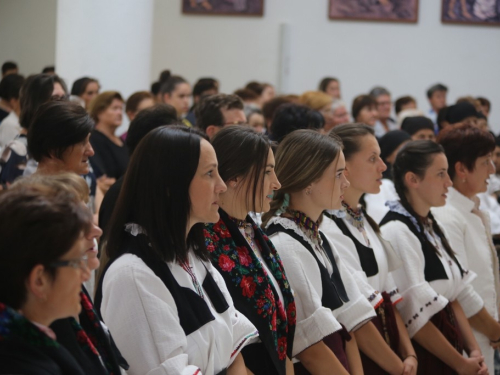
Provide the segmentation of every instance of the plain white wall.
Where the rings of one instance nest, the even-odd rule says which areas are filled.
[[[497,132],[500,128],[500,27],[445,25],[441,23],[441,0],[420,0],[419,21],[415,24],[383,23],[351,21],[333,21],[328,19],[328,0],[265,0],[265,14],[263,18],[183,15],[181,11],[181,1],[168,1],[156,0],[153,39],[152,80],[156,79],[161,70],[167,68],[193,82],[201,76],[214,76],[220,80],[222,92],[231,92],[253,79],[277,84],[279,79],[280,24],[289,24],[291,42],[290,55],[289,93],[297,93],[316,88],[321,78],[330,75],[341,78],[343,97],[349,104],[356,95],[366,92],[376,85],[385,85],[392,93],[394,99],[402,95],[412,94],[416,98],[420,108],[427,111],[429,107],[425,94],[426,88],[440,81],[449,87],[448,103],[463,95],[485,96],[492,101],[491,125]]]
[[[40,73],[45,66],[54,65],[55,59],[56,15],[57,0],[0,0],[0,64],[8,60],[12,60],[18,63],[20,69],[20,73],[26,76],[35,73]]]

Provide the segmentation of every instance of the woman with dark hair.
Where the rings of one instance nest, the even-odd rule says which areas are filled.
[[[220,197],[219,221],[215,224],[205,224],[205,240],[213,265],[221,274],[233,299],[236,309],[249,318],[259,331],[260,341],[244,348],[242,352],[247,367],[252,373],[261,375],[272,374],[293,374],[293,366],[291,361],[293,340],[295,329],[295,306],[292,292],[280,259],[273,245],[248,214],[252,212],[267,212],[273,194],[280,186],[274,171],[274,155],[269,141],[265,135],[257,133],[249,127],[234,126],[225,128],[216,134],[212,142],[219,164],[218,171],[228,188]]]
[[[279,143],[290,133],[296,130],[303,129],[311,129],[318,130],[324,127],[325,122],[322,114],[303,105],[291,103],[281,105],[277,110],[271,125],[271,139]]]
[[[324,92],[330,96],[334,99],[341,99],[340,82],[337,78],[329,77],[324,77],[320,82],[318,88],[318,90]]]
[[[81,309],[80,300],[81,283],[89,277],[86,254],[87,240],[84,234],[88,229],[91,222],[91,216],[87,209],[68,191],[54,196],[43,194],[39,191],[26,188],[20,188],[3,193],[0,197],[0,240],[2,244],[0,248],[0,374],[48,374],[81,375],[87,374],[68,351],[56,341],[54,333],[49,327],[55,320],[78,315]]]
[[[116,343],[130,363],[129,375],[152,373],[159,374],[246,374],[245,365],[240,351],[258,335],[256,329],[246,318],[235,310],[223,278],[210,262],[203,235],[203,223],[213,223],[219,220],[219,195],[227,189],[217,170],[217,159],[212,146],[195,131],[183,126],[169,126],[154,129],[144,137],[133,154],[109,227],[106,251],[109,260],[99,281],[96,302],[106,323],[114,334]]]
[[[463,125],[450,127],[441,131],[438,137],[438,142],[444,149],[449,163],[448,172],[453,182],[453,188],[449,189],[448,198],[445,206],[433,209],[433,214],[447,232],[452,247],[463,266],[476,273],[477,277],[472,283],[475,290],[481,297],[485,304],[472,304],[467,301],[460,301],[472,327],[475,336],[480,346],[490,373],[494,372],[494,349],[500,346],[500,326],[498,312],[500,293],[498,256],[492,240],[488,213],[479,209],[479,200],[476,194],[486,192],[489,177],[495,170],[492,160],[492,154],[495,149],[495,141],[492,135],[471,125]]]
[[[372,305],[377,315],[372,324],[365,324],[365,331],[359,330],[354,333],[360,349],[364,372],[368,374],[416,374],[418,362],[403,321],[395,306],[402,301],[391,272],[401,266],[400,260],[390,245],[381,237],[379,227],[361,206],[360,200],[364,193],[377,194],[380,190],[382,173],[387,168],[381,158],[380,149],[372,127],[362,124],[345,124],[334,128],[329,136],[338,137],[343,141],[343,151],[346,161],[346,177],[351,184],[344,192],[341,211],[325,211],[323,221],[320,228],[331,241],[335,243],[341,257],[356,279],[358,287]]]
[[[177,110],[178,119],[183,121],[186,126],[192,127],[192,124],[187,120],[185,118],[189,110],[191,96],[192,94],[190,85],[183,77],[174,75],[165,80],[161,87],[161,94],[164,103],[172,106]]]
[[[363,374],[356,338],[348,333],[359,329],[375,316],[373,308],[357,287],[354,280],[339,257],[333,245],[319,229],[323,211],[327,209],[339,209],[343,192],[349,185],[344,174],[345,165],[341,141],[310,130],[297,130],[287,136],[279,146],[276,155],[276,174],[282,185],[273,198],[270,211],[263,215],[263,223],[282,260],[295,297],[297,312],[297,323],[292,355],[297,361],[294,374]]]
[[[78,98],[78,100],[86,110],[89,110],[90,104],[93,99],[99,94],[99,88],[100,90],[99,82],[95,79],[87,77],[82,77],[74,82],[70,93],[71,97]],[[72,100],[74,98],[69,98]]]
[[[1,170],[0,179],[0,183],[5,187],[21,175],[28,175],[36,172],[36,162],[28,157],[27,138],[28,130],[39,107],[46,102],[53,100],[61,100],[66,98],[67,92],[64,82],[56,75],[38,74],[28,77],[21,88],[20,97],[20,103],[21,109],[19,121],[22,128],[19,135],[4,148],[0,160]]]
[[[377,104],[376,99],[370,95],[358,95],[353,101],[352,106],[351,113],[355,122],[363,123],[370,126],[374,127],[378,119],[378,115]]]
[[[275,89],[271,84],[267,83],[262,83],[255,81],[251,81],[243,88],[253,92],[257,95],[256,102],[258,108],[262,108],[263,105],[275,97]]]
[[[90,142],[96,154],[90,160],[93,168],[97,177],[105,176],[110,179],[116,180],[124,174],[128,165],[129,157],[128,152],[123,142],[115,133],[117,129],[122,123],[124,101],[121,95],[115,91],[105,91],[97,96],[91,103],[90,114],[96,124],[95,129],[92,133],[90,138]]]
[[[440,207],[446,203],[446,195],[452,183],[447,172],[448,164],[442,147],[431,141],[411,141],[397,155],[393,168],[394,185],[401,200],[389,202],[390,210],[381,222],[382,237],[389,241],[403,262],[403,266],[392,273],[403,299],[397,306],[411,338],[418,358],[418,374],[488,374],[481,350],[473,334],[463,308],[470,309],[480,308],[482,301],[470,284],[475,275],[462,266],[451,247],[442,229],[430,211],[431,207]],[[463,356],[464,350],[469,357]]]

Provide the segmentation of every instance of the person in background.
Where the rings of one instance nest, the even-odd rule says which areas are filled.
[[[401,126],[401,130],[406,132],[410,135],[412,140],[428,140],[435,141],[436,137],[434,131],[434,125],[430,119],[424,116],[414,116],[412,117],[408,117],[404,119]]]
[[[263,105],[276,96],[274,87],[268,83],[261,83],[254,81],[250,81],[244,88],[254,92],[257,96],[257,104],[260,109]]]
[[[21,112],[20,99],[20,90],[25,80],[23,76],[16,74],[9,74],[0,81],[0,95],[2,98],[8,105],[11,109],[9,115],[2,120],[0,120],[0,153],[7,144],[20,134],[21,128],[19,121],[19,117]]]
[[[452,125],[447,121],[449,107],[444,107],[439,110],[438,115],[436,120],[438,128],[438,132],[444,129]]]
[[[96,154],[89,159],[97,178],[105,176],[105,180],[99,181],[99,186],[105,194],[111,184],[113,183],[124,174],[129,160],[128,153],[123,142],[115,133],[117,128],[121,125],[123,116],[123,107],[124,101],[120,93],[113,91],[105,91],[97,96],[91,103],[90,114],[95,122],[95,128],[90,137],[90,142]]]
[[[90,107],[91,102],[99,93],[100,86],[98,81],[95,79],[87,77],[83,77],[78,79],[73,83],[70,94],[71,95],[70,100],[74,99],[78,102],[88,111]]]
[[[8,75],[11,74],[18,74],[18,70],[19,71],[17,63],[16,63],[12,61],[8,61],[3,63],[1,69],[2,75],[2,79]]]
[[[244,111],[244,105],[242,100],[236,95],[218,94],[202,98],[196,109],[196,121],[197,127],[207,135],[210,139],[225,126],[246,124],[247,120]]]
[[[0,175],[0,181],[4,189],[21,175],[28,175],[34,173],[37,167],[36,161],[28,157],[27,142],[28,129],[39,107],[46,102],[53,100],[64,100],[67,96],[67,91],[64,81],[56,75],[38,74],[27,78],[21,88],[20,97],[20,102],[21,110],[19,120],[22,129],[19,135],[6,146],[2,152],[0,163],[2,167]]]
[[[399,98],[395,101],[394,106],[396,116],[398,116],[403,110],[412,109],[417,109],[417,104],[415,99],[411,96],[404,96]]]
[[[160,91],[163,103],[173,106],[177,110],[178,119],[182,121],[186,126],[191,127],[192,125],[185,117],[189,111],[191,96],[191,86],[182,76],[171,76],[163,82]]]
[[[53,66],[47,66],[43,68],[41,73],[43,74],[47,74],[52,75],[56,74],[55,71],[55,67]]]
[[[261,110],[257,109],[248,109],[245,114],[246,114],[247,122],[249,126],[253,128],[256,132],[261,133],[265,133],[266,128],[265,127],[265,122],[263,114]]]
[[[447,106],[447,102],[446,98],[448,90],[448,88],[442,84],[438,83],[430,87],[427,91],[427,97],[431,108],[428,113],[428,117],[432,120],[435,126],[435,133],[437,134],[439,131],[437,120],[438,114],[441,109]]]
[[[332,105],[333,117],[333,127],[350,122],[350,116],[345,102],[339,99],[333,101]]]
[[[293,102],[294,99],[289,96],[277,96],[264,104],[262,110],[265,122],[266,134],[270,137],[270,131],[271,125],[275,115],[277,109],[283,104]]]
[[[403,263],[402,267],[392,273],[403,298],[402,302],[397,305],[412,341],[418,358],[418,374],[465,374],[472,375],[488,373],[484,353],[473,334],[467,318],[467,311],[479,311],[483,302],[472,286],[474,275],[461,260],[457,258],[457,250],[449,240],[440,224],[441,220],[435,218],[430,208],[441,207],[446,204],[446,195],[453,184],[447,172],[448,164],[442,147],[431,141],[411,141],[399,152],[393,166],[393,180],[400,200],[388,202],[390,210],[381,222],[381,232],[383,237],[389,241]]]
[[[255,93],[255,91],[246,88],[235,90],[233,94],[237,96],[243,101],[245,109],[260,109],[261,107],[259,104],[259,95]]]
[[[481,97],[480,97],[475,98],[479,101],[481,107],[481,111],[488,119],[491,109],[491,102],[487,98]]]
[[[335,125],[332,105],[333,101],[332,97],[328,95],[321,91],[305,91],[299,98],[298,104],[304,105],[311,109],[319,112],[323,117],[324,121],[324,125],[320,131],[324,134],[328,133]]]
[[[186,117],[186,118],[193,126],[197,127],[195,110],[196,106],[200,101],[202,97],[206,96],[215,95],[219,93],[219,83],[216,79],[212,78],[200,78],[193,87],[193,103]]]
[[[66,348],[58,343],[55,334],[49,327],[56,320],[79,315],[81,309],[80,299],[81,285],[90,276],[86,253],[88,241],[84,234],[88,232],[91,225],[92,216],[76,197],[70,193],[51,195],[27,188],[5,191],[0,197],[0,287],[0,374],[59,374],[86,375],[86,373]]]
[[[223,278],[210,262],[203,234],[203,223],[213,223],[219,220],[219,195],[227,189],[218,172],[217,160],[213,147],[193,129],[182,125],[156,128],[144,137],[133,154],[109,228],[106,250],[109,261],[104,266],[96,296],[96,303],[118,346],[130,364],[129,375],[158,374],[205,374],[246,375],[245,364],[240,351],[257,337],[258,333],[250,321],[236,310]],[[122,301],[128,301],[125,308]]]
[[[138,113],[144,109],[149,108],[155,105],[155,101],[153,96],[150,92],[146,91],[140,91],[132,94],[127,100],[125,106],[125,112],[129,120],[130,121],[134,121],[133,120]],[[120,137],[121,140],[125,142],[128,132],[124,132]]]
[[[444,207],[434,208],[432,212],[439,223],[446,230],[452,248],[462,265],[477,274],[477,278],[471,282],[474,289],[482,298],[484,304],[474,304],[469,301],[460,301],[478,342],[490,373],[494,372],[494,349],[500,346],[500,326],[498,312],[500,301],[499,265],[497,253],[492,241],[488,213],[480,210],[477,194],[487,191],[489,177],[495,170],[492,160],[492,154],[495,149],[495,139],[489,132],[483,131],[470,124],[464,124],[451,127],[441,132],[438,137],[438,142],[444,149],[448,162],[448,171],[454,186],[449,188],[447,201]]]
[[[310,129],[318,131],[324,126],[324,119],[322,114],[303,105],[291,103],[280,105],[276,112],[271,127],[271,139],[279,143],[289,134],[296,130],[303,129]]]
[[[465,101],[448,107],[447,110],[446,119],[449,124],[453,126],[458,126],[462,124],[466,124],[474,126],[478,126],[477,125],[479,114],[475,106],[467,101]]]
[[[391,94],[388,90],[382,87],[376,87],[371,90],[369,94],[376,100],[377,106],[378,115],[378,119],[374,127],[376,137],[379,138],[389,131],[398,129],[397,122],[390,117],[392,108]]]
[[[324,92],[329,95],[335,100],[337,100],[341,99],[340,81],[336,78],[330,77],[324,77],[320,82],[318,88],[318,90]]]
[[[378,118],[377,101],[372,96],[368,95],[358,95],[353,101],[352,106],[351,113],[355,122],[363,123],[370,126],[374,127],[377,122]]]

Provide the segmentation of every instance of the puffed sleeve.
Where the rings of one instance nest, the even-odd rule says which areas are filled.
[[[297,241],[285,233],[277,233],[270,237],[282,261],[289,281],[294,294],[296,309],[296,328],[292,355],[295,356],[324,338],[342,328],[330,309],[322,306],[322,286],[320,272],[319,268],[313,256]]]
[[[354,242],[339,229],[335,222],[326,216],[324,216],[320,229],[335,247],[337,250],[339,255],[355,281],[360,291],[375,309],[382,303],[383,299],[380,291],[373,288],[369,282],[367,277],[361,266],[361,262],[355,246]]]
[[[448,300],[436,292],[425,279],[424,273],[425,261],[419,240],[404,223],[397,221],[391,221],[383,226],[381,230],[383,237],[391,243],[394,249],[401,259],[403,267],[393,272],[393,276],[395,281],[398,286],[403,299],[397,306],[401,314],[403,320],[408,330],[409,336],[412,337],[428,322],[433,315],[440,311],[448,304]]]
[[[352,332],[359,328],[376,316],[375,310],[368,300],[360,291],[353,276],[339,255],[335,247],[331,241],[329,241],[338,268],[349,299],[350,300],[334,311],[334,314],[339,322],[344,325],[348,332]]]
[[[131,366],[127,373],[131,375],[137,374],[158,375],[180,374],[184,375],[201,374],[201,370],[197,367],[189,364],[186,352],[187,340],[179,321],[176,305],[172,296],[161,280],[134,255],[124,255],[116,261],[108,270],[104,278],[101,311],[104,320],[112,333],[118,347]]]

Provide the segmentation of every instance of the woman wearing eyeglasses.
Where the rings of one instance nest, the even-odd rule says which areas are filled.
[[[49,327],[55,320],[78,315],[81,309],[80,298],[81,285],[90,275],[85,258],[89,242],[85,235],[89,230],[91,215],[74,195],[68,192],[55,195],[46,195],[30,188],[18,188],[4,193],[0,198],[0,293],[0,374],[52,374],[85,375],[84,371],[67,349],[59,344],[54,333]]]

